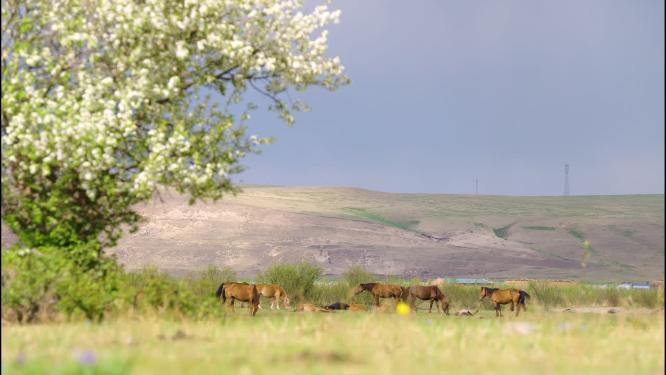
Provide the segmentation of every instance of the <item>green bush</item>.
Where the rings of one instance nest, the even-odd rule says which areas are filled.
[[[300,263],[296,264],[287,264],[275,265],[268,268],[257,276],[257,282],[281,285],[292,299],[296,302],[311,298],[314,290],[314,283],[322,275],[322,270],[319,266],[307,263]]]
[[[355,265],[350,267],[342,274],[342,278],[347,284],[349,288],[354,288],[361,283],[365,283],[372,282],[374,278],[371,274],[367,272],[364,268],[358,265]]]
[[[469,286],[446,283],[441,288],[443,292],[449,301],[449,303],[457,308],[471,309],[473,310],[477,308],[481,309],[484,308],[489,309],[491,304],[487,303],[481,304],[479,300],[480,296],[480,286]]]
[[[231,281],[238,281],[238,274],[232,269],[228,267],[221,269],[214,266],[210,266],[204,270],[192,275],[185,280],[192,293],[199,299],[213,298],[216,300],[215,292],[221,283]]]
[[[122,272],[113,259],[100,256],[96,242],[69,248],[42,247],[37,249],[28,249],[16,247],[6,251],[2,258],[2,302],[3,316],[23,322],[30,322],[39,318],[48,319],[53,318],[56,310],[63,313],[68,317],[82,316],[91,320],[101,320],[105,314],[114,308],[119,287],[121,282]]]

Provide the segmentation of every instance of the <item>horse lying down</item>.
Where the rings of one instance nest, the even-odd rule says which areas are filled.
[[[367,306],[362,304],[348,304],[340,302],[336,302],[334,303],[323,307],[329,310],[339,310],[360,311],[367,311]]]
[[[334,311],[328,309],[324,307],[321,307],[310,303],[306,303],[304,304],[298,304],[294,310],[294,312],[325,312],[329,313]]]
[[[473,312],[470,310],[466,309],[462,309],[454,313],[455,316],[474,316],[478,311],[478,309]]]
[[[350,306],[351,305],[344,303],[340,302],[336,302],[334,303],[323,307],[330,310],[348,310]]]

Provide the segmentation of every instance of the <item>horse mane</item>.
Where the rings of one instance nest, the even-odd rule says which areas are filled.
[[[370,291],[377,283],[375,282],[371,282],[373,283],[362,283],[360,284],[363,289]]]
[[[491,295],[500,288],[498,288],[482,287],[483,290],[485,290],[486,294]]]

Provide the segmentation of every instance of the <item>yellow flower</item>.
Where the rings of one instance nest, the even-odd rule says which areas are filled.
[[[409,305],[403,302],[401,302],[397,304],[396,308],[396,312],[400,315],[407,315],[410,313],[410,309]]]

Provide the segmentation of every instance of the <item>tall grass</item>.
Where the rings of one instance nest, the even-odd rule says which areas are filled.
[[[283,264],[272,266],[268,268],[257,276],[257,282],[281,285],[292,299],[296,302],[307,300],[313,297],[314,287],[314,283],[322,275],[322,270],[319,266],[307,263],[299,263],[297,264]]]

